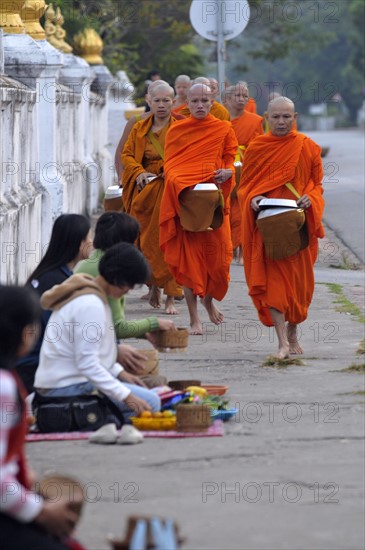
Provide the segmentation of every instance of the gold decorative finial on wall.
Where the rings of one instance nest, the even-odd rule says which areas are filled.
[[[103,58],[101,57],[101,53],[103,49],[103,42],[100,36],[94,29],[90,28],[86,28],[73,37],[73,41],[75,53],[81,57],[91,65],[97,65],[104,64]]]
[[[46,38],[46,34],[39,21],[46,9],[46,5],[44,0],[25,0],[24,4],[21,10],[21,17],[25,27],[27,34],[31,36],[35,40],[43,40]]]
[[[25,0],[0,0],[0,28],[3,28],[4,33],[15,34],[25,34],[25,28],[20,16],[20,13],[23,6]]]
[[[57,7],[55,12],[52,4],[49,4],[48,8],[45,14],[45,31],[47,40],[56,48],[64,53],[72,53],[72,47],[64,40],[66,35],[66,31],[62,28],[64,21],[61,11],[59,7]]]

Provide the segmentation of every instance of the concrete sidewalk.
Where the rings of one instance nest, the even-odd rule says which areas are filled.
[[[345,304],[339,312],[338,291],[364,311],[364,271],[340,269],[344,258],[341,242],[329,262],[327,242],[331,242],[331,235],[322,244],[316,272],[317,285],[309,317],[302,327],[301,341],[304,348],[303,365],[282,369],[261,367],[264,357],[277,349],[273,332],[260,324],[247,293],[242,267],[232,264],[230,289],[221,306],[225,316],[225,323],[219,328],[207,322],[204,336],[191,337],[186,354],[160,354],[161,371],[170,379],[197,378],[205,382],[227,384],[232,405],[240,409],[236,418],[225,424],[225,437],[177,440],[169,439],[146,439],[142,445],[132,447],[91,445],[86,442],[31,443],[26,448],[33,467],[41,474],[56,472],[69,474],[81,479],[89,502],[78,530],[78,536],[88,549],[99,550],[110,548],[105,537],[111,532],[122,536],[128,515],[158,515],[172,517],[178,521],[188,549],[301,550],[355,550],[364,548],[364,394],[364,374],[340,372],[352,364],[363,364],[363,357],[356,353],[364,334],[364,326]],[[130,319],[150,315],[151,309],[146,302],[140,300],[141,289],[127,297],[127,312]],[[188,326],[187,305],[182,301],[176,322],[178,326]],[[327,283],[336,283],[340,287],[330,287]],[[337,268],[330,267],[337,258]],[[143,341],[135,344],[143,348]]]

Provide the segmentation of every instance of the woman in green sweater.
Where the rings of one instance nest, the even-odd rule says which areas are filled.
[[[128,214],[110,211],[101,215],[96,224],[93,244],[95,249],[88,259],[84,260],[78,264],[75,273],[85,273],[95,277],[99,274],[98,266],[99,262],[105,251],[115,244],[122,242],[133,243],[137,240],[139,233],[139,224],[137,220]],[[127,321],[125,317],[125,300],[124,296],[120,299],[115,299],[109,298],[109,303],[112,311],[113,321],[117,337],[121,339],[130,338],[139,338],[146,337],[153,345],[153,336],[150,334],[158,330],[175,330],[176,328],[172,320],[160,319],[154,316],[139,320]],[[121,363],[135,373],[140,373],[143,368],[142,363],[145,358],[141,352],[131,346],[123,345],[123,357],[117,358]]]

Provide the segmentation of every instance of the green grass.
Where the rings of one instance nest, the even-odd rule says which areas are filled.
[[[344,372],[361,373],[365,373],[365,363],[360,364],[354,363],[351,364],[351,365],[345,368],[334,372]]]
[[[341,393],[340,393],[336,395],[343,396],[347,396],[351,395],[358,396],[365,396],[365,391],[361,390],[362,391],[357,391]]]
[[[346,270],[358,270],[360,269],[360,265],[352,262],[349,260],[348,256],[345,252],[341,252],[341,263],[337,264],[330,264],[331,269],[332,268]]]
[[[358,322],[365,324],[365,317],[359,307],[354,304],[349,300],[348,300],[343,291],[343,287],[341,285],[334,283],[326,283],[326,285],[332,293],[336,295],[337,299],[335,300],[335,304],[337,304],[336,311],[343,313],[347,313],[354,317]]]
[[[356,353],[359,355],[364,355],[365,353],[365,339],[363,339],[360,343]]]
[[[283,359],[280,359],[274,356],[268,356],[262,364],[261,366],[264,367],[282,368],[286,368],[289,366],[294,365],[299,366],[303,366],[304,364],[302,360],[297,358],[291,358],[291,357]]]

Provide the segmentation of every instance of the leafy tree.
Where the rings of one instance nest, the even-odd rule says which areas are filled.
[[[361,101],[362,87],[362,73],[364,69],[363,46],[364,4],[362,0],[250,0],[251,17],[245,31],[237,38],[227,43],[228,58],[227,75],[231,81],[245,78],[258,84],[263,110],[267,99],[265,83],[278,82],[283,86],[291,82],[302,91],[299,101],[302,112],[311,103],[330,99],[335,92],[339,92],[345,99],[353,118]],[[70,42],[75,34],[86,27],[94,27],[104,40],[103,56],[107,65],[113,73],[121,69],[125,70],[142,95],[147,74],[152,69],[158,70],[164,79],[173,82],[177,74],[188,74],[193,77],[203,74],[215,74],[217,62],[209,64],[209,53],[215,50],[215,44],[197,36],[189,20],[190,0],[55,0],[56,4],[61,6],[65,19],[65,27]]]
[[[317,0],[316,2],[300,1],[285,4],[292,7],[293,12],[279,10],[278,17],[286,16],[286,26],[291,18],[296,32],[289,34],[292,47],[278,59],[266,55],[259,57],[261,35],[257,32],[258,26],[248,26],[238,40],[238,48],[232,51],[232,60],[227,74],[232,82],[246,78],[251,84],[251,92],[258,97],[260,111],[265,111],[269,91],[277,91],[292,98],[296,102],[299,112],[304,113],[311,103],[328,103],[329,112],[338,114],[342,108],[334,100],[338,93],[344,99],[349,111],[350,122],[355,122],[357,109],[361,106],[363,82],[361,69],[363,61],[362,34],[362,26],[364,5],[362,0],[328,2],[327,0]],[[265,24],[263,18],[257,25]],[[344,118],[345,110],[340,114]],[[358,20],[355,26],[355,16]]]

